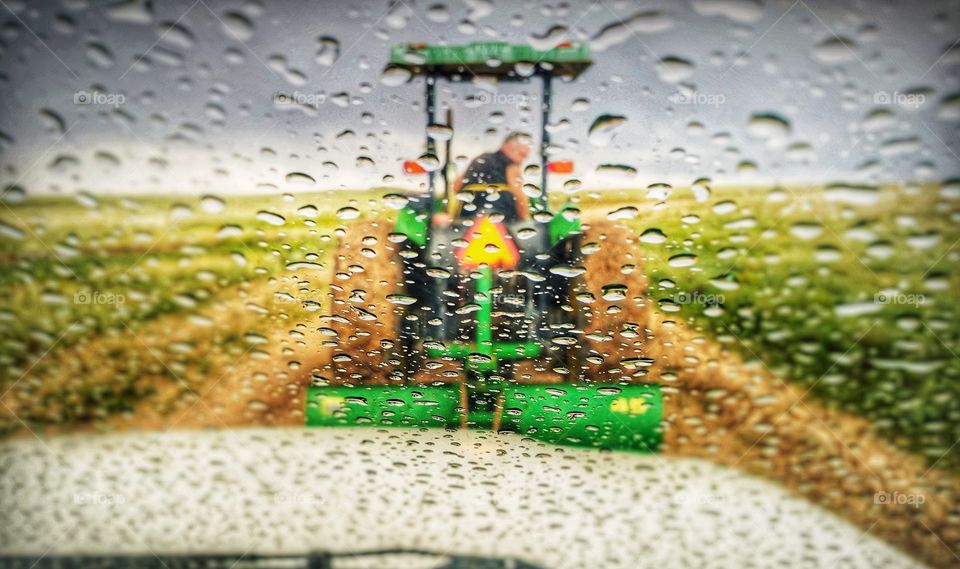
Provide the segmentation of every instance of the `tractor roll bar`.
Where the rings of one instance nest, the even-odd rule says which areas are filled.
[[[429,128],[435,121],[436,91],[436,75],[432,70],[425,75],[425,107],[427,115],[426,150],[427,154],[436,156],[436,143],[429,133]],[[435,182],[435,170],[428,170],[428,184],[431,200],[433,195]],[[446,190],[449,194],[449,185]],[[445,182],[446,184],[446,176],[444,173]]]
[[[552,73],[548,72],[541,73],[542,81],[541,124],[541,142],[540,147],[541,169],[541,194],[542,205],[546,207],[547,201],[548,169],[548,156],[550,140],[550,136],[548,131],[549,117],[552,101]]]
[[[527,81],[531,74],[517,72],[521,65],[531,66],[542,81],[540,158],[541,162],[541,199],[546,201],[548,177],[548,158],[550,139],[547,129],[552,102],[552,77],[556,74],[576,78],[592,64],[591,50],[586,43],[563,42],[550,49],[542,50],[529,45],[493,41],[454,45],[432,45],[421,43],[400,44],[391,48],[388,68],[401,68],[409,71],[411,77],[424,75],[426,87],[426,109],[428,127],[436,123],[436,84],[439,77],[462,82],[478,75],[492,75],[507,81]],[[452,198],[448,172],[450,141],[446,143],[447,155],[442,174],[448,201]],[[437,145],[427,132],[426,150],[428,154],[436,155]],[[432,197],[435,186],[435,169],[429,172],[429,189]],[[452,113],[448,111],[446,127],[452,128]]]

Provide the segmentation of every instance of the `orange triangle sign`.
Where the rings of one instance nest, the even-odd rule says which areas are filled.
[[[488,218],[484,217],[476,221],[467,234],[465,238],[467,245],[457,251],[456,255],[461,265],[465,267],[471,268],[486,264],[492,268],[505,269],[510,269],[515,267],[519,261],[520,256],[516,245],[504,226],[500,223],[496,223]]]

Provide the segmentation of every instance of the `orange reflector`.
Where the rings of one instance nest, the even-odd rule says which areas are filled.
[[[548,172],[556,174],[572,174],[574,170],[574,162],[567,160],[565,161],[554,161],[548,162]]]
[[[421,174],[425,174],[428,172],[416,161],[412,160],[408,160],[403,162],[403,169],[405,173],[409,175]]]
[[[467,245],[456,252],[457,257],[461,265],[467,268],[475,268],[484,263],[492,268],[507,269],[514,268],[519,261],[520,256],[516,245],[504,226],[500,223],[495,223],[488,218],[484,217],[477,220],[468,232],[465,238]]]

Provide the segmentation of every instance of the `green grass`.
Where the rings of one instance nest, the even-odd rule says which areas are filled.
[[[103,198],[92,208],[68,198],[42,197],[0,210],[0,223],[21,229],[22,238],[0,236],[0,392],[17,383],[18,388],[39,390],[44,379],[60,374],[54,356],[75,346],[106,337],[123,338],[170,314],[183,317],[184,326],[214,300],[237,296],[239,285],[256,286],[288,273],[288,263],[307,260],[326,262],[337,226],[342,225],[335,212],[349,201],[347,194],[329,195],[229,197],[221,212],[205,212],[200,198]],[[149,371],[164,376],[172,372],[134,355],[144,347],[131,341],[111,351],[101,365],[116,369],[117,382],[111,386],[79,376],[69,387],[70,411],[64,416],[79,419],[128,408],[149,389],[134,388],[135,375]],[[243,343],[245,332],[262,334],[267,330],[239,330],[232,336],[224,334],[216,350],[236,351],[235,342]],[[160,342],[152,348],[179,367],[177,350]],[[258,211],[270,211],[287,218],[282,227],[257,218]],[[303,318],[299,306],[288,303],[281,307],[285,314]],[[376,193],[362,194],[358,207],[378,198]],[[308,218],[297,211],[308,204],[317,208]],[[203,368],[204,361],[188,362]],[[207,353],[191,356],[203,360]]]
[[[650,200],[630,199],[633,204],[645,203],[631,222],[640,235],[655,229],[667,236],[663,243],[643,243],[651,295],[662,309],[675,312],[751,359],[759,359],[774,372],[809,388],[813,396],[871,420],[888,438],[905,447],[953,469],[960,466],[960,454],[950,448],[960,437],[960,248],[960,203],[943,199],[934,184],[910,190],[900,187],[883,187],[875,204],[846,205],[825,199],[823,188],[788,188],[772,196],[767,189],[728,189],[715,191],[708,203],[697,203],[688,192],[678,192],[657,209]],[[584,210],[592,204],[612,211],[624,205],[623,196],[613,193],[580,202]],[[688,267],[671,266],[670,259],[682,254],[696,255],[696,262]],[[726,201],[732,204],[730,212],[714,211],[715,204]],[[856,237],[867,230],[875,233],[863,241]]]

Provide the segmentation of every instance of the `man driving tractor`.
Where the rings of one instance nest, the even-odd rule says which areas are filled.
[[[529,219],[529,208],[527,199],[523,192],[523,181],[520,166],[529,156],[531,145],[530,135],[519,132],[509,133],[497,151],[481,154],[472,161],[465,172],[454,181],[453,188],[454,195],[464,191],[471,192],[474,198],[471,202],[461,205],[461,200],[455,200],[452,212],[453,217],[468,218],[495,213],[502,214],[507,222]]]
[[[571,308],[571,296],[584,292],[606,302],[609,255],[583,255],[581,241],[601,241],[602,225],[583,227],[572,200],[549,210],[549,173],[571,173],[572,163],[549,163],[552,83],[556,74],[573,81],[593,62],[587,44],[562,45],[544,53],[522,44],[483,42],[464,46],[402,44],[392,49],[390,64],[424,77],[425,145],[423,157],[437,167],[429,170],[418,161],[404,161],[406,174],[428,174],[423,190],[397,211],[395,223],[366,219],[338,240],[330,324],[339,339],[331,347],[331,383],[310,387],[305,409],[309,425],[457,426],[540,434],[542,439],[577,445],[648,451],[661,447],[662,395],[658,384],[620,381],[644,372],[633,363],[623,372],[618,360],[606,359],[605,338],[584,332],[619,327],[602,309]],[[533,61],[541,83],[539,136],[510,132],[496,150],[478,156],[457,176],[452,175],[453,108],[438,116],[438,80],[468,81],[478,70],[506,81],[535,82],[529,73],[513,72]],[[529,158],[539,166],[539,196],[528,196],[523,165]],[[584,272],[576,275],[556,267],[582,267]],[[616,374],[596,371],[600,364],[616,370]],[[356,291],[367,293],[361,309]],[[613,240],[619,245],[629,246],[626,237]],[[438,146],[439,132],[450,133]],[[613,252],[613,263],[627,256]],[[595,383],[594,378],[609,379],[609,384]],[[530,156],[534,140],[539,151]]]

